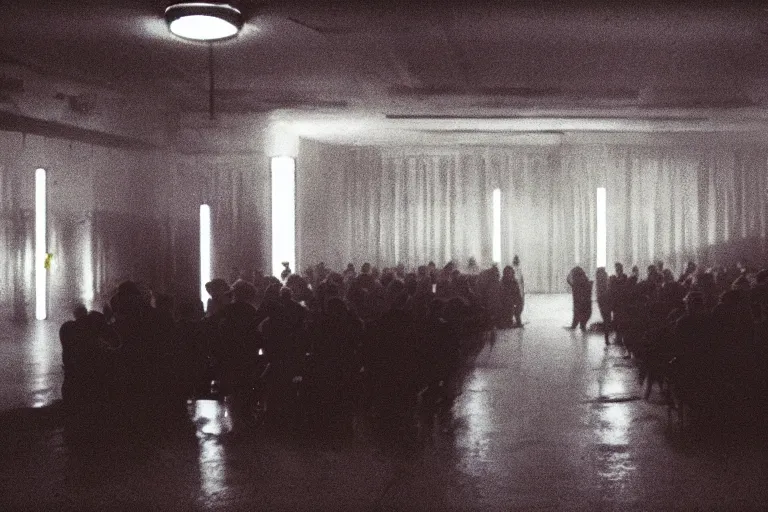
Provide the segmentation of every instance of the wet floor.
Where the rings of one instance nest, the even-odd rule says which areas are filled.
[[[529,296],[524,317],[528,322],[524,329],[500,331],[495,343],[480,352],[453,413],[452,432],[399,450],[378,442],[363,428],[353,440],[307,440],[263,434],[233,437],[227,404],[207,399],[189,404],[189,420],[166,426],[150,435],[75,446],[65,441],[57,403],[61,380],[60,355],[55,324],[43,322],[26,328],[4,325],[0,337],[0,410],[0,432],[6,441],[0,450],[0,510],[147,510],[636,510],[693,509],[767,510],[768,461],[759,436],[718,438],[694,442],[679,435],[656,394],[645,402],[633,368],[618,346],[605,347],[601,334],[562,329],[570,321],[569,296]]]

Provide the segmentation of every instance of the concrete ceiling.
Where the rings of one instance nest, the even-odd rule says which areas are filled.
[[[329,119],[328,129],[343,132],[345,119],[373,119],[378,128],[483,132],[600,130],[739,131],[763,130],[768,104],[768,11],[761,3],[599,2],[490,2],[401,2],[281,1],[231,1],[247,14],[245,29],[234,39],[214,44],[215,111],[240,114],[276,112],[288,119]],[[169,34],[161,14],[168,2],[161,0],[37,0],[0,1],[0,63],[23,66],[41,74],[93,85],[147,101],[166,112],[205,112],[208,108],[208,45],[181,40]]]

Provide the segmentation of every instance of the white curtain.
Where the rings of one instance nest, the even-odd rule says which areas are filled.
[[[742,257],[760,264],[765,255],[768,148],[751,145],[699,145],[659,147],[599,144],[496,147],[451,147],[365,148],[332,146],[304,141],[298,159],[300,196],[298,207],[299,251],[303,267],[321,261],[334,267],[367,261],[381,267],[402,263],[410,267],[432,260],[441,265],[452,259],[463,266],[471,256],[484,266],[491,263],[492,190],[500,187],[502,196],[502,265],[509,264],[516,253],[522,259],[528,291],[553,292],[566,290],[565,278],[570,268],[578,264],[594,275],[596,228],[596,188],[606,187],[608,200],[607,233],[609,268],[615,260],[642,268],[660,259],[676,272],[689,258],[709,264],[732,264]]]

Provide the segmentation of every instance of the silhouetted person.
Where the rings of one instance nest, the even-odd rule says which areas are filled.
[[[474,257],[470,257],[467,264],[467,273],[471,275],[477,275],[480,271],[480,269],[475,258]]]
[[[232,290],[231,289],[224,279],[216,278],[205,284],[205,288],[210,296],[207,302],[206,309],[206,315],[210,317],[212,316],[216,316],[222,308],[231,302],[232,294]]]
[[[624,273],[622,263],[616,262],[614,266],[615,274],[609,278],[609,286],[611,310],[611,319],[612,327],[616,333],[616,343],[620,345],[624,343],[624,335],[625,327],[629,321],[628,314],[631,290],[631,284],[627,275]]]
[[[677,281],[685,285],[689,285],[689,283],[693,278],[696,272],[697,266],[695,262],[689,261],[685,269]]]
[[[88,406],[97,383],[95,377],[95,357],[93,351],[93,346],[89,331],[87,316],[88,312],[84,305],[78,304],[73,311],[74,320],[67,321],[60,327],[59,334],[62,350],[62,358],[64,374],[64,380],[62,386],[62,396],[66,411],[71,414],[75,414]]]
[[[221,371],[221,383],[223,390],[232,398],[233,429],[239,428],[245,420],[247,400],[257,353],[263,344],[258,328],[256,310],[252,304],[256,297],[256,289],[250,282],[239,280],[232,285],[233,301],[221,310],[220,335],[220,344],[218,352]]]
[[[280,277],[282,282],[285,282],[287,279],[292,273],[292,271],[290,267],[290,263],[286,261],[284,261],[283,263],[282,261],[283,269],[281,272]]]
[[[522,327],[520,315],[522,308],[522,295],[519,284],[516,278],[514,269],[510,266],[504,267],[499,290],[499,294],[501,306],[501,327]]]
[[[524,309],[525,299],[525,285],[524,274],[520,263],[520,259],[518,255],[514,255],[512,263],[513,268],[515,272],[515,276],[519,284],[521,295],[521,301],[519,314],[520,313],[521,315]],[[517,322],[521,325],[523,323]]]
[[[596,270],[595,281],[596,294],[598,307],[602,318],[605,343],[607,346],[609,343],[609,337],[612,326],[611,309],[611,299],[609,287],[609,278],[607,273],[605,267],[600,267]]]
[[[582,331],[586,330],[586,325],[592,313],[592,288],[593,282],[591,282],[585,272],[581,267],[577,266],[572,269],[569,274],[567,280],[572,289],[573,307],[573,320],[570,328],[574,329],[578,326]]]
[[[676,321],[673,331],[675,362],[675,383],[678,393],[682,400],[695,410],[699,410],[708,404],[712,395],[712,378],[713,362],[712,339],[714,332],[711,318],[708,314],[705,304],[703,292],[697,291],[690,291],[685,298],[685,313]]]

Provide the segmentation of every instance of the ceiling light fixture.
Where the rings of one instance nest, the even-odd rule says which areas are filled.
[[[231,5],[223,3],[195,2],[181,2],[168,6],[165,11],[165,18],[171,32],[180,37],[187,39],[201,41],[215,41],[230,38],[236,35],[243,26],[243,17],[241,11]]]

